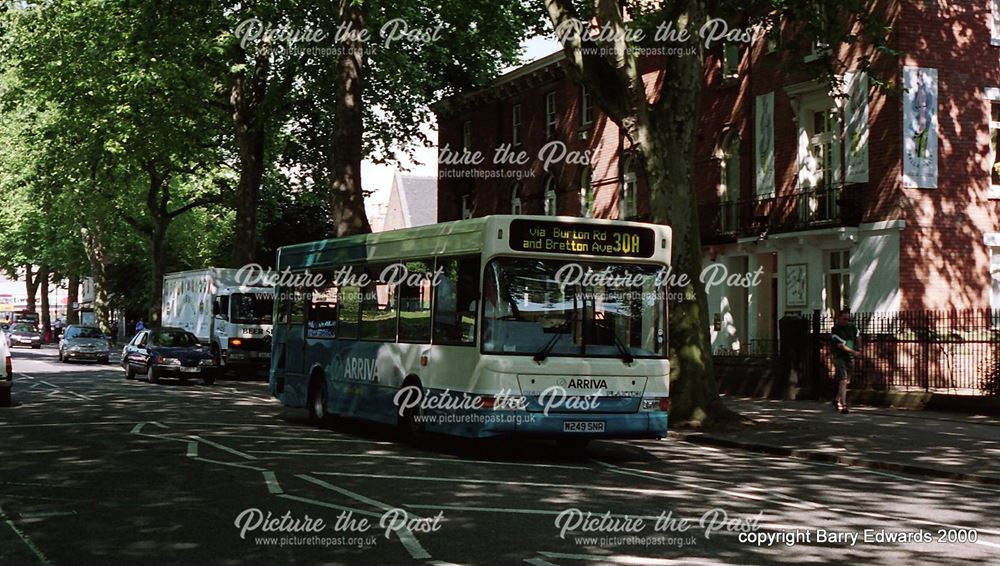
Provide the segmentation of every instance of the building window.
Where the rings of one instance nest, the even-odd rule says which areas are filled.
[[[823,109],[811,112],[809,135],[809,152],[807,158],[807,164],[809,171],[807,178],[807,186],[820,189],[833,187],[839,174],[840,162],[840,146],[837,134],[837,119],[833,109]]]
[[[722,148],[719,192],[721,205],[720,216],[720,230],[724,233],[734,232],[737,228],[739,201],[741,197],[741,182],[740,137],[733,132],[726,139]]]
[[[991,196],[1000,191],[1000,100],[990,100],[990,128],[991,150],[991,157],[989,162],[991,167],[991,183],[992,187]]]
[[[471,121],[465,121],[463,124],[463,129],[462,148],[467,151],[471,150],[472,136],[472,125]]]
[[[619,211],[619,219],[631,219],[637,217],[637,197],[638,187],[637,178],[635,170],[635,161],[633,157],[628,157],[626,160],[623,175]]]
[[[515,104],[512,108],[512,145],[516,146],[521,144],[521,104]]]
[[[991,20],[991,44],[1000,46],[1000,0],[991,0],[990,12]]]
[[[551,174],[546,177],[544,188],[544,214],[548,216],[553,216],[557,215],[557,194],[555,188],[555,179]]]
[[[594,195],[593,178],[591,167],[585,167],[581,173],[580,186],[580,204],[581,210],[580,215],[584,218],[593,218]]]
[[[815,37],[812,41],[810,54],[805,57],[806,62],[816,60],[830,53],[830,46],[828,39],[830,32],[829,23],[831,19],[825,2],[818,1],[813,3],[816,23]]]
[[[511,214],[517,215],[522,214],[522,201],[520,196],[521,188],[521,184],[519,181],[514,184],[511,195]]]
[[[841,309],[850,308],[850,273],[849,266],[850,254],[849,250],[835,250],[828,253],[825,295],[826,308],[829,315],[834,317]]]
[[[593,123],[593,104],[591,95],[586,87],[587,86],[581,86],[581,126],[587,126]]]
[[[545,102],[546,116],[546,137],[550,139],[555,137],[557,120],[556,113],[556,103],[555,92],[549,92],[546,96]]]
[[[471,195],[463,195],[461,198],[461,215],[462,219],[467,219],[472,218],[472,199]]]
[[[739,43],[725,43],[723,47],[723,79],[728,80],[737,79],[739,75],[740,55]]]

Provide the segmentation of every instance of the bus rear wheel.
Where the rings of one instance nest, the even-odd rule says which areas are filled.
[[[402,439],[406,442],[416,445],[423,444],[426,440],[425,424],[417,417],[423,413],[419,406],[413,407],[407,407],[403,409],[401,413],[397,413],[397,428]],[[420,388],[420,393],[419,399],[423,399],[424,393],[419,381],[412,380],[404,383],[404,387],[410,386]]]
[[[309,417],[311,422],[316,425],[320,425],[329,424],[332,420],[331,416],[327,410],[329,403],[329,398],[328,387],[325,380],[321,377],[314,377],[310,382],[308,402]]]

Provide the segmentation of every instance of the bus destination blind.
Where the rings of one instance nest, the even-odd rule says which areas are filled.
[[[595,225],[516,219],[510,225],[510,245],[513,250],[520,251],[619,257],[638,257],[647,258],[653,255],[655,247],[655,235],[652,229],[629,226]]]

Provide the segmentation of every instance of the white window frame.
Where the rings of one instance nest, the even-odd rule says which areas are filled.
[[[522,201],[520,197],[521,187],[521,181],[516,181],[512,189],[511,196],[511,215],[518,215],[522,214],[523,207],[522,206]]]
[[[521,144],[521,117],[522,109],[521,104],[514,104],[512,108],[512,145],[517,146]]]
[[[991,35],[991,45],[996,46],[1000,46],[1000,0],[990,0],[990,6],[988,12],[988,19]]]
[[[581,126],[590,126],[593,122],[593,106],[592,97],[585,85],[581,85]]]
[[[991,87],[985,89],[985,98],[988,104],[987,111],[987,118],[989,126],[990,142],[990,153],[986,162],[995,164],[1000,162],[997,155],[998,147],[1000,144],[1000,122],[992,120],[992,108],[994,104],[1000,103],[1000,88]],[[1000,199],[1000,185],[993,184],[993,172],[989,170],[990,185],[988,196],[989,199]],[[994,142],[995,135],[997,141]]]
[[[551,175],[547,175],[545,180],[543,198],[543,211],[545,216],[558,216],[558,205],[557,194],[555,188],[555,178]]]
[[[725,140],[725,145],[721,148],[720,157],[720,184],[719,188],[720,204],[720,231],[727,232],[738,229],[738,202],[741,197],[741,159],[740,152],[741,140],[738,134],[734,133]]]
[[[472,198],[471,195],[466,194],[461,196],[461,212],[463,220],[472,218],[472,209],[471,202]]]
[[[851,308],[851,282],[850,263],[851,249],[841,249],[829,250],[825,253],[824,293],[824,307],[830,316],[834,316],[843,308]],[[841,305],[832,305],[831,290],[835,279],[838,285],[841,298]],[[832,267],[834,257],[837,257],[840,265],[836,268]]]
[[[580,214],[582,218],[593,218],[594,198],[594,194],[593,171],[589,166],[585,166],[581,173],[580,188]]]
[[[463,122],[462,146],[463,150],[471,151],[472,137],[472,124],[471,120],[467,120]]]
[[[723,80],[735,80],[739,78],[739,70],[741,59],[741,55],[740,44],[735,42],[728,42],[723,44],[722,71]]]
[[[629,156],[625,162],[621,191],[621,197],[619,205],[619,219],[626,220],[634,218],[638,216],[637,205],[637,195],[638,189],[637,176],[635,172],[634,157]]]
[[[556,103],[555,92],[553,91],[546,94],[545,100],[546,118],[546,138],[551,139],[555,137],[557,123],[556,108]]]

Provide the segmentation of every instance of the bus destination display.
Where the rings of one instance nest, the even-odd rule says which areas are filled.
[[[510,245],[513,250],[522,251],[621,257],[652,257],[655,247],[655,235],[653,229],[627,226],[594,225],[560,222],[514,219],[510,226]]]

